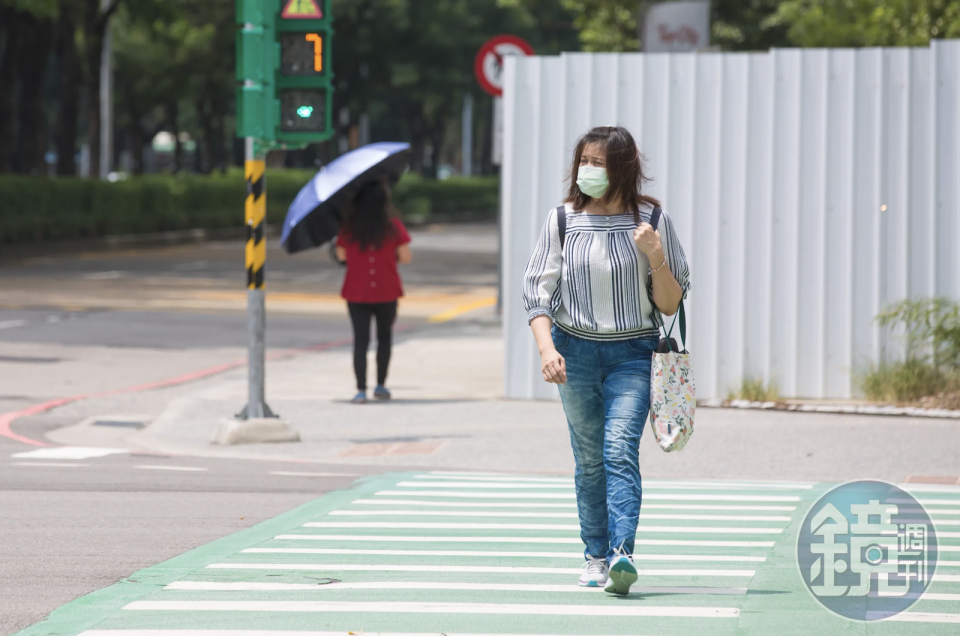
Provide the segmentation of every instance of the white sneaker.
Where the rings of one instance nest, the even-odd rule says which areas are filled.
[[[607,583],[604,588],[605,592],[623,595],[628,594],[631,585],[637,581],[638,577],[638,573],[634,564],[631,556],[627,555],[621,553],[614,557],[610,563]]]
[[[583,566],[584,571],[581,575],[579,581],[579,586],[590,587],[599,587],[607,583],[607,564],[605,558],[589,558]]]

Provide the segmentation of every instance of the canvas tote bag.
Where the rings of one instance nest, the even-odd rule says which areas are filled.
[[[686,339],[686,323],[684,307],[682,300],[678,312],[665,336],[661,338],[653,358],[651,373],[650,417],[654,434],[660,447],[667,452],[682,450],[692,435],[696,401],[693,371],[687,349],[680,350],[675,340],[671,336],[673,328],[679,318],[680,336],[685,348]],[[561,251],[565,242],[566,224],[566,206],[558,206],[556,210]],[[663,211],[655,206],[651,216],[651,226],[656,229]],[[660,322],[664,323],[662,316]]]
[[[696,402],[694,376],[689,354],[686,348],[686,322],[684,306],[682,301],[669,329],[660,340],[652,360],[650,396],[650,420],[656,440],[664,452],[680,451],[686,445],[693,433]],[[678,319],[684,349],[680,350],[671,334]],[[662,213],[660,208],[656,206],[651,216],[651,226],[656,229]],[[665,323],[661,314],[661,324]]]

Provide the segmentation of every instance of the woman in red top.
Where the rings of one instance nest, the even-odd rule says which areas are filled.
[[[364,183],[343,223],[336,242],[336,256],[347,268],[341,295],[347,302],[354,333],[354,364],[358,393],[353,399],[354,403],[366,403],[366,366],[372,316],[377,318],[377,385],[374,391],[374,399],[389,400],[392,394],[384,387],[391,354],[392,340],[392,327],[397,315],[397,302],[403,291],[397,265],[411,263],[410,236],[399,218],[391,218],[390,188],[384,179]]]

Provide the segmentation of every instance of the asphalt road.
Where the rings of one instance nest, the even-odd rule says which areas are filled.
[[[120,454],[103,457],[45,460],[13,456],[34,449],[0,435],[0,636],[5,636],[39,620],[68,601],[130,576],[133,572],[272,517],[328,492],[346,487],[359,476],[399,469],[387,464],[325,464]],[[174,377],[238,360],[247,341],[243,307],[217,310],[151,305],[147,301],[190,290],[242,290],[241,244],[202,244],[181,247],[66,255],[0,266],[0,429],[5,415],[59,397],[113,390]],[[732,478],[826,479],[838,465],[862,478],[883,465],[893,481],[907,477],[956,478],[957,455],[951,423],[889,418],[704,410],[697,443],[682,454],[665,455],[648,443],[646,474],[664,478],[693,475]],[[496,282],[495,236],[490,227],[428,230],[414,235],[415,265],[403,272],[409,291],[466,296],[477,286],[489,291]],[[158,413],[179,395],[216,386],[217,376],[168,388],[115,396],[109,408],[84,412],[86,401],[17,419],[12,431],[40,440],[51,429],[72,425],[92,413]],[[345,315],[280,312],[269,315],[267,341],[271,349],[312,347],[319,344],[347,347],[350,331]],[[269,287],[293,294],[334,295],[343,272],[318,251],[289,260],[271,252]],[[78,288],[110,298],[136,294],[143,304],[117,312],[102,308],[75,309],[65,299],[76,299]],[[449,323],[441,329],[427,322],[425,313],[401,313],[402,335],[455,336],[468,326]],[[548,452],[532,427],[518,427],[511,447]],[[561,414],[557,413],[558,447],[569,461]],[[18,305],[8,300],[18,295],[32,302]],[[524,406],[542,411],[546,405],[529,402]],[[916,445],[916,440],[941,440],[932,445]],[[421,470],[439,466],[419,464]]]
[[[244,241],[217,241],[174,246],[122,249],[41,256],[0,264],[0,290],[25,285],[38,285],[51,290],[82,284],[120,284],[127,282],[132,286],[161,281],[183,288],[225,287],[243,290],[245,284]],[[429,226],[411,231],[414,261],[401,269],[406,286],[442,286],[465,287],[497,284],[497,251],[496,226],[488,223],[444,226]],[[333,261],[326,247],[290,256],[270,239],[266,264],[266,282],[269,289],[316,293],[338,293],[342,282],[343,269]]]
[[[351,467],[275,462],[119,455],[91,459],[38,462],[11,456],[32,448],[0,436],[0,634],[5,636],[36,622],[61,605],[149,566],[288,510],[332,490],[344,488],[360,475],[391,470],[390,466]],[[151,297],[184,290],[244,290],[243,243],[237,241],[45,256],[0,264],[0,415],[58,396],[113,389],[189,371],[241,355],[246,342],[245,312],[151,308],[121,311],[72,308],[66,298],[80,290]],[[407,289],[469,289],[496,285],[497,260],[495,227],[481,225],[424,228],[413,232],[414,263],[402,270]],[[337,294],[344,273],[323,249],[291,257],[272,244],[267,260],[268,289],[303,294]],[[277,314],[267,317],[267,344],[273,349],[310,347],[351,337],[345,308],[342,316]],[[54,412],[20,421],[33,436],[67,423]],[[426,319],[401,314],[399,324],[407,329],[423,327]],[[9,298],[30,291],[30,303],[12,303]]]
[[[0,264],[0,342],[45,343],[82,346],[137,347],[161,349],[244,347],[246,343],[246,321],[242,300],[245,282],[243,241],[231,241],[50,255]],[[270,312],[267,323],[267,346],[277,348],[306,347],[351,335],[345,307],[336,299],[345,271],[333,262],[326,248],[290,256],[270,240],[267,264],[267,290],[296,297],[329,299],[326,314],[299,315],[282,311]],[[414,262],[401,268],[406,289],[423,294],[437,289],[449,294],[494,288],[497,282],[496,226],[480,224],[456,226],[430,226],[412,231]],[[112,299],[137,298],[143,302],[116,312],[116,307],[76,306],[85,295]],[[214,301],[192,309],[169,299],[213,297]],[[425,322],[423,316],[400,311],[400,324],[417,327]],[[240,302],[228,307],[215,301],[227,293],[241,296]]]
[[[304,465],[290,463],[182,458],[142,455],[119,455],[93,459],[38,462],[10,456],[30,449],[0,437],[0,577],[0,634],[5,636],[37,622],[64,603],[111,584],[137,571],[272,517],[331,491],[346,487],[360,475],[380,472],[389,468]]]
[[[156,349],[195,349],[243,346],[246,340],[246,316],[235,313],[148,312],[84,311],[75,312],[27,309],[23,310],[0,310],[0,342],[30,343],[34,342],[84,346],[125,347],[144,347]],[[277,315],[268,317],[266,338],[269,348],[309,347],[326,341],[351,337],[351,328],[346,314],[342,317]],[[403,318],[403,324],[418,324],[423,321]],[[22,363],[30,364],[30,359],[21,359]]]

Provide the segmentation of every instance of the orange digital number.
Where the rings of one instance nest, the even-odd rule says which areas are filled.
[[[314,68],[316,72],[322,72],[323,68],[322,45],[322,37],[318,34],[310,33],[305,36],[306,41],[314,42]]]

